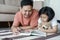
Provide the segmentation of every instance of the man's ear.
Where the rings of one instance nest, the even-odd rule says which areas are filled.
[[[22,11],[22,7],[19,7],[20,11]]]

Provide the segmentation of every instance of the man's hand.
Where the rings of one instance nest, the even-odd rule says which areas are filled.
[[[31,33],[33,29],[25,29],[27,30],[23,30],[26,32]]]
[[[13,27],[12,25],[11,30],[13,33],[14,34],[16,35],[17,34],[20,32],[20,28],[18,27]]]

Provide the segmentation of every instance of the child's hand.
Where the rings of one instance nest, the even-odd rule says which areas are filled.
[[[44,30],[48,30],[49,27],[48,27],[44,25],[42,25],[42,26]]]
[[[39,27],[38,31],[39,30],[42,31],[43,33],[44,31],[43,27]]]
[[[44,25],[43,25],[37,29],[39,29],[39,30],[44,32],[44,30],[48,30],[50,28]]]
[[[42,25],[43,29],[47,30],[52,27],[51,26],[50,22],[46,22],[48,23],[45,23],[45,25]]]

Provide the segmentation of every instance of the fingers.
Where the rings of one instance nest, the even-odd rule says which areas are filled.
[[[20,33],[17,31],[13,31],[13,35],[16,35]]]
[[[28,29],[26,30],[24,31],[26,32],[30,32],[28,33],[32,32],[32,29]]]
[[[20,29],[15,27],[11,28],[11,29],[14,35],[15,34],[16,35],[20,33]]]

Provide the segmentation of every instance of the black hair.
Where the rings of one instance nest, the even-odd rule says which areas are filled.
[[[42,14],[46,14],[48,17],[48,21],[52,20],[54,18],[55,14],[54,10],[50,7],[49,7],[45,6],[47,7],[42,7],[39,11],[39,16]]]
[[[33,0],[22,0],[21,3],[21,7],[28,5],[31,5],[33,8]]]

